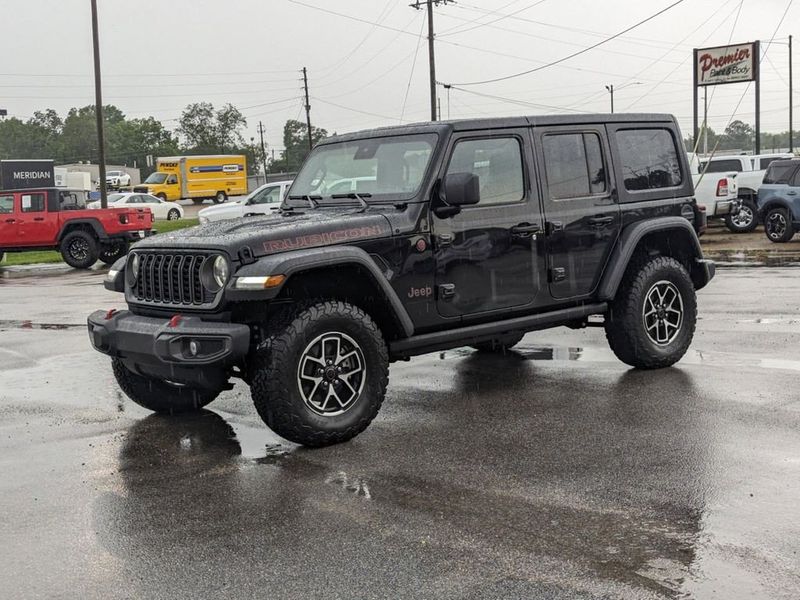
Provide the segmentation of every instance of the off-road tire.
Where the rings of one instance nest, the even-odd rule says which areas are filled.
[[[172,221],[180,219],[180,214],[179,210],[175,209],[170,209],[167,214],[167,220]]]
[[[764,217],[764,222],[765,234],[768,240],[774,243],[785,243],[791,240],[794,236],[794,232],[791,215],[787,209],[778,207],[768,210]],[[776,225],[775,219],[780,220],[782,227]]]
[[[218,191],[214,197],[213,200],[214,204],[220,204],[226,202],[228,198],[227,194],[223,191]]]
[[[100,248],[100,251],[98,256],[101,261],[107,265],[112,265],[120,258],[128,252],[128,242],[118,242],[110,245],[103,244]]]
[[[344,442],[361,433],[377,415],[384,399],[388,380],[388,351],[381,332],[373,320],[359,308],[340,301],[320,301],[299,304],[288,309],[267,325],[273,332],[257,349],[250,363],[251,393],[257,411],[268,427],[286,439],[310,447],[318,447]],[[338,415],[324,415],[312,410],[303,398],[299,375],[300,361],[314,340],[327,333],[347,335],[357,343],[363,358],[363,384],[351,405]]]
[[[59,249],[63,259],[69,266],[79,269],[88,269],[97,262],[99,253],[97,241],[93,235],[84,230],[75,230],[65,235],[61,242]]]
[[[737,215],[729,214],[725,216],[725,223],[727,228],[734,233],[747,233],[752,231],[758,226],[758,214],[755,202],[750,196],[743,199],[740,211]],[[749,220],[742,220],[747,214],[751,217]]]
[[[122,390],[132,401],[146,409],[163,414],[177,414],[198,411],[211,402],[219,395],[220,390],[207,390],[175,385],[169,383],[165,381],[139,375],[131,371],[118,359],[112,359],[112,369],[117,382]]]
[[[674,258],[662,256],[641,257],[629,265],[606,317],[605,326],[606,337],[613,352],[623,362],[638,369],[656,369],[670,366],[682,358],[691,343],[695,331],[697,310],[695,289],[689,274],[684,266]],[[674,338],[664,345],[659,345],[648,335],[645,325],[645,305],[647,295],[659,282],[668,282],[679,292],[682,303],[682,320]]]
[[[513,334],[511,335],[472,345],[473,348],[481,352],[490,352],[504,354],[520,342],[523,338],[525,334]]]

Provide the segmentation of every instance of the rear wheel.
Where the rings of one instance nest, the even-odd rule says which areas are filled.
[[[69,233],[63,238],[59,248],[61,254],[65,262],[73,268],[86,269],[92,266],[98,259],[98,253],[97,242],[93,235],[83,230],[77,230]]]
[[[481,352],[487,352],[504,353],[520,342],[523,338],[525,334],[513,334],[477,344],[472,345],[472,347]]]
[[[217,204],[223,203],[227,201],[227,194],[223,191],[218,191],[214,198],[214,203]]]
[[[784,208],[773,208],[766,212],[764,220],[765,234],[770,241],[776,243],[785,243],[792,239],[794,232],[789,211]]]
[[[629,266],[606,318],[605,326],[606,336],[612,350],[621,361],[636,368],[649,369],[668,367],[682,358],[692,341],[696,322],[696,297],[694,287],[688,272],[680,262],[671,257],[658,256],[642,258]]]
[[[171,221],[174,220],[178,220],[180,217],[180,212],[176,209],[173,208],[168,211],[167,215],[167,219]]]
[[[271,429],[286,439],[308,446],[317,447],[348,441],[365,429],[377,414],[383,402],[388,381],[388,353],[382,334],[372,319],[360,309],[341,301],[322,301],[312,304],[300,305],[284,314],[272,335],[254,357],[251,367],[252,372],[251,391],[257,412]]]
[[[746,233],[752,231],[756,228],[758,222],[756,205],[751,197],[745,197],[737,214],[727,214],[725,220],[726,226],[731,232],[738,233]]]
[[[158,413],[175,414],[197,411],[216,399],[220,392],[216,390],[205,390],[170,383],[166,381],[147,377],[133,373],[118,359],[112,359],[112,369],[117,382],[124,393],[133,401],[144,408]]]
[[[124,241],[120,241],[109,244],[105,244],[100,247],[99,259],[104,263],[108,265],[111,265],[128,252],[128,243]]]

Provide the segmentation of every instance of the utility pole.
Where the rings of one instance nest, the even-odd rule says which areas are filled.
[[[447,118],[449,121],[451,117],[450,114],[450,92],[452,88],[452,84],[443,84],[444,89],[447,91]]]
[[[610,94],[610,106],[611,112],[613,115],[614,111],[614,85],[612,84],[610,85],[606,85],[605,87]]]
[[[708,136],[707,113],[708,109],[707,94],[708,86],[704,86],[704,108],[703,131],[704,138],[703,145],[704,150],[703,154],[707,156],[708,154]]]
[[[99,171],[101,202],[101,208],[106,209],[107,205],[106,166],[104,135],[104,119],[101,86],[101,74],[99,48],[98,19],[97,12],[97,4],[96,0],[91,0],[92,31],[93,37],[94,76],[95,82],[95,106],[97,129],[99,156]]]
[[[792,58],[792,35],[789,35],[788,45],[789,43],[789,152],[793,152],[793,81]]]
[[[266,181],[267,169],[267,161],[265,148],[264,137],[264,129],[263,125],[261,121],[259,121],[259,126],[258,130],[260,135],[260,144],[262,155],[262,164],[265,177]]]
[[[302,70],[303,76],[305,95],[305,107],[307,124],[308,140],[309,150],[313,149],[312,134],[312,128],[311,124],[310,113],[311,107],[309,101],[309,96],[307,74],[307,70],[305,66]]]
[[[430,101],[431,117],[431,121],[437,121],[436,79],[435,66],[435,60],[433,11],[434,5],[446,5],[454,0],[418,0],[410,6],[418,10],[425,4],[427,8],[428,32],[429,68]]]

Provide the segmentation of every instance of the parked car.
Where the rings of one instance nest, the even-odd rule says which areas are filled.
[[[242,199],[204,208],[198,212],[198,217],[201,224],[216,221],[268,214],[279,207],[292,182],[291,180],[268,183],[259,187],[249,195]]]
[[[307,157],[279,212],[250,222],[222,221],[145,240],[112,267],[104,286],[125,296],[127,311],[97,311],[88,317],[88,334],[95,349],[109,355],[117,382],[133,401],[153,411],[171,413],[200,410],[240,377],[249,385],[256,409],[268,426],[285,438],[309,446],[322,446],[352,439],[370,424],[384,401],[390,362],[448,348],[471,346],[485,352],[504,352],[518,343],[526,332],[559,326],[578,328],[603,325],[612,351],[626,364],[643,369],[666,368],[682,358],[693,338],[697,316],[696,291],[710,283],[716,267],[703,257],[697,234],[706,224],[696,202],[678,123],[671,115],[617,114],[506,118],[424,123],[335,136],[319,143]],[[325,193],[332,181],[358,177],[369,171],[376,173],[372,192]]]
[[[106,171],[106,185],[111,189],[119,189],[123,187],[127,187],[131,185],[131,178],[129,174],[123,171],[116,170]]]
[[[58,188],[31,188],[33,189],[0,190],[0,259],[5,252],[50,249],[58,250],[67,264],[75,268],[90,268],[98,259],[110,265],[127,252],[129,243],[145,238],[152,233],[153,215],[147,208],[115,207],[102,210],[87,210],[84,201],[85,192],[65,190]]]
[[[757,206],[758,214],[764,224],[766,237],[772,242],[781,243],[790,241],[796,232],[800,230],[800,157],[789,160],[776,160],[771,163],[764,177],[763,183],[758,193]]]
[[[694,153],[687,153],[694,186],[694,194],[698,204],[706,207],[707,218],[722,218],[735,217],[739,210],[738,188],[735,177],[737,172],[719,173],[703,173],[698,156]]]
[[[766,169],[771,162],[780,159],[792,158],[793,154],[783,153],[777,154],[743,155],[716,155],[708,159],[701,159],[701,169],[705,169],[706,174],[713,173],[736,173],[735,177],[740,201],[740,211],[731,214],[726,218],[726,225],[731,232],[740,233],[752,231],[758,224],[756,200]]]
[[[142,208],[148,208],[153,214],[155,219],[168,220],[176,220],[184,217],[184,210],[182,206],[176,203],[168,202],[154,196],[146,194],[126,192],[124,193],[116,193],[108,195],[108,205],[116,207],[131,206]],[[93,209],[98,209],[102,207],[100,201],[93,201],[88,204],[86,208]]]

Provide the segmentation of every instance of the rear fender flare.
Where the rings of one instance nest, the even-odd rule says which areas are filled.
[[[697,261],[703,261],[703,255],[699,240],[695,231],[690,222],[684,217],[660,217],[639,222],[631,225],[624,229],[616,246],[613,251],[609,261],[609,267],[603,276],[599,288],[599,300],[604,301],[613,300],[629,263],[640,243],[646,236],[656,232],[673,231],[685,232],[689,234],[691,241],[690,251],[693,259],[699,265],[704,264]],[[713,274],[706,277],[701,276],[700,284],[697,289],[704,286]]]
[[[342,266],[357,266],[364,269],[383,294],[398,323],[407,337],[413,335],[414,329],[413,323],[400,299],[376,263],[363,249],[350,246],[338,246],[334,247],[305,249],[265,256],[250,264],[244,266],[237,271],[225,294],[227,298],[234,301],[241,300],[271,299],[277,296],[286,283],[294,276],[313,269]],[[237,277],[264,276],[284,275],[286,279],[279,287],[253,291],[237,290],[233,287]]]
[[[99,240],[104,240],[108,238],[108,236],[100,223],[94,219],[76,219],[65,222],[60,232],[59,231],[58,242],[60,243],[66,235],[76,228],[75,225],[89,225],[92,229]],[[80,227],[82,230],[84,227]]]

